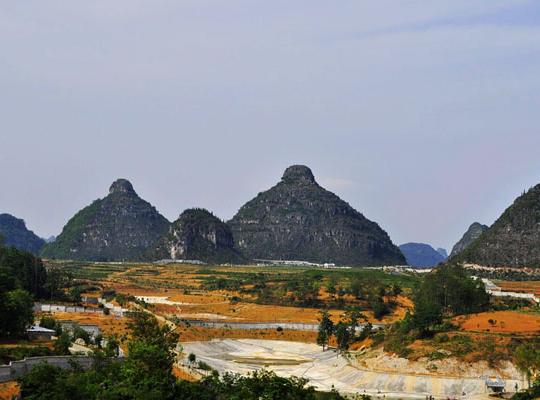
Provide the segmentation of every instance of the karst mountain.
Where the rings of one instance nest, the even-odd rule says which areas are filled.
[[[39,237],[26,227],[25,221],[7,213],[0,214],[0,240],[2,240],[4,245],[16,247],[20,250],[27,251],[34,254],[38,253],[45,243],[45,240]]]
[[[518,197],[511,206],[507,208],[491,227],[484,232],[471,244],[454,258],[462,262],[495,267],[540,267],[540,185],[537,185]]]
[[[398,247],[393,244],[388,235],[378,224],[369,220],[333,193],[323,188],[317,183],[311,170],[307,166],[295,165],[286,169],[280,182],[270,189],[257,195],[254,199],[246,203],[228,223],[231,228],[237,248],[246,256],[252,259],[281,260],[296,260],[320,263],[333,263],[343,265],[368,266],[373,265],[405,265],[405,259]]]
[[[168,230],[170,223],[149,203],[138,196],[130,182],[124,179],[118,179],[110,187],[109,193],[106,197],[97,200],[81,210],[70,219],[54,242],[46,244],[42,250],[41,255],[48,258],[99,261],[115,261],[134,260],[138,258],[161,238]]]
[[[164,259],[177,260],[196,260],[208,263],[243,263],[247,261],[235,247],[233,236],[229,226],[205,209],[194,208],[184,211],[177,220],[173,222],[167,232],[148,253],[145,258],[151,260],[160,260]]]
[[[473,222],[462,237],[453,247],[450,256],[451,258],[456,256],[462,252],[481,236],[482,233],[490,228],[486,225],[481,224],[477,222]]]

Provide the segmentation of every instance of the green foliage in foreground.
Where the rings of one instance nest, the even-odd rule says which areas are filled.
[[[532,387],[532,391],[537,390],[538,394],[534,397],[540,396],[540,349],[538,341],[531,341],[523,344],[517,347],[515,352],[516,364],[519,369],[524,373],[527,378],[530,387],[532,378],[536,376],[539,378],[537,385]]]
[[[517,393],[510,399],[512,400],[531,400],[538,399],[540,396],[540,380],[539,380],[532,385],[532,387],[525,391]]]
[[[196,400],[256,400],[260,399],[293,400],[345,400],[338,393],[334,392],[322,395],[315,392],[312,387],[307,387],[307,380],[300,378],[283,378],[264,370],[245,376],[230,374],[220,376],[213,371],[210,376],[199,382],[178,381],[172,374],[173,364],[175,359],[173,350],[179,337],[166,326],[160,326],[155,318],[149,314],[138,313],[130,325],[133,339],[129,344],[129,356],[124,362],[114,361],[97,351],[93,367],[85,372],[75,366],[70,371],[46,364],[35,366],[30,372],[20,379],[22,398],[33,400],[93,399],[100,400]]]
[[[25,334],[27,326],[31,324],[33,320],[33,304],[34,298],[45,294],[46,272],[40,260],[36,258],[30,253],[18,250],[13,247],[4,247],[0,245],[0,337],[18,337]]]

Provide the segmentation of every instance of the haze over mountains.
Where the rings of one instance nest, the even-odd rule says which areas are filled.
[[[408,265],[420,268],[431,268],[446,260],[447,256],[444,256],[447,250],[441,249],[435,250],[431,245],[422,243],[407,243],[399,246],[406,259]]]

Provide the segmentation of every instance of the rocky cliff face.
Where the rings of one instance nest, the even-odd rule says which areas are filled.
[[[26,228],[24,220],[15,217],[9,214],[0,214],[0,235],[3,239],[5,246],[12,246],[24,251],[27,251],[34,254],[38,253],[45,243],[45,241]]]
[[[540,184],[518,197],[515,201],[501,216],[498,220],[467,248],[461,253],[457,255],[456,259],[465,262],[497,267],[540,267]]]
[[[154,249],[144,257],[153,261],[162,259],[185,260],[198,260],[209,263],[244,263],[245,259],[235,247],[233,236],[229,227],[223,222],[205,209],[188,209],[182,213],[176,221],[172,223],[168,231],[157,243]]]
[[[469,246],[476,240],[479,238],[482,233],[486,231],[489,227],[481,224],[475,221],[468,229],[460,240],[453,247],[451,252],[450,257],[454,257],[465,250]]]
[[[139,197],[130,182],[124,179],[119,179],[111,185],[108,196],[97,200],[80,211],[68,221],[62,232],[55,241],[46,245],[42,251],[42,256],[49,258],[102,261],[113,261],[132,260],[136,259],[159,239],[168,229],[169,223],[153,206]]]
[[[399,246],[406,259],[408,265],[419,268],[430,268],[435,266],[447,259],[440,252],[434,249],[431,245],[422,243],[407,243]]]
[[[280,182],[244,205],[228,224],[232,230],[237,247],[246,256],[253,259],[301,260],[321,263],[325,262],[352,265],[375,265],[404,264],[405,260],[399,249],[392,243],[387,233],[374,222],[370,221],[337,196],[318,185],[310,169],[305,166],[296,165],[287,168]]]

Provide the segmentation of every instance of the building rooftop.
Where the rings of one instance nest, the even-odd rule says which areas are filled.
[[[495,388],[504,388],[505,386],[505,381],[498,377],[490,377],[485,380],[485,382],[488,387]]]
[[[55,330],[50,329],[39,326],[31,326],[31,327],[27,329],[27,332],[34,332],[51,333],[55,333]]]

